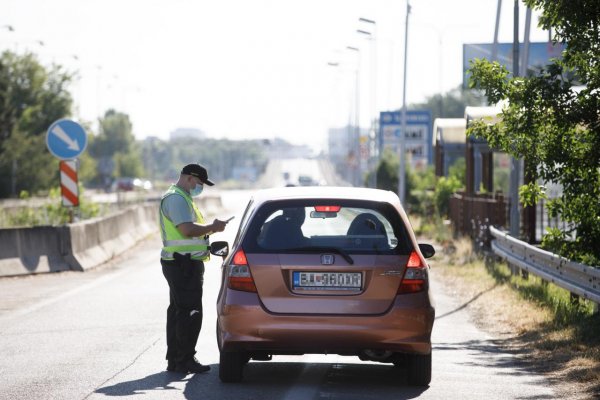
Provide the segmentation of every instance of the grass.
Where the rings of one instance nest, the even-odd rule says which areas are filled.
[[[577,399],[600,398],[600,314],[594,312],[594,303],[582,300],[573,301],[569,292],[530,274],[528,278],[513,274],[507,264],[490,257],[484,258],[475,253],[470,239],[463,238],[444,243],[442,253],[432,260],[432,272],[439,274],[457,296],[469,303],[468,308],[482,328],[504,338],[505,346],[513,351],[532,370],[544,373],[556,386],[556,390],[564,397]]]

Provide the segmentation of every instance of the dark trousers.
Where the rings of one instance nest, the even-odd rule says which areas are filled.
[[[167,349],[166,360],[177,363],[183,363],[193,358],[196,352],[195,348],[201,328],[203,315],[202,306],[204,263],[201,261],[188,259],[189,257],[176,254],[175,260],[161,260],[162,270],[169,286],[170,303],[167,312],[166,336],[167,340]]]

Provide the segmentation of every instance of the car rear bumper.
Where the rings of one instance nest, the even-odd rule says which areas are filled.
[[[435,311],[426,292],[398,296],[389,311],[380,315],[324,315],[278,314],[270,313],[263,308],[256,294],[229,290],[218,307],[219,346],[225,351],[262,351],[277,354],[310,353],[359,354],[365,350],[387,350],[397,352],[427,354],[431,352],[431,332],[435,315]]]

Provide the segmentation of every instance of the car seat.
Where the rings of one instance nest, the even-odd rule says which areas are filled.
[[[368,241],[368,243],[372,243],[372,247],[383,248],[389,247],[386,229],[382,222],[372,213],[361,213],[354,218],[347,231],[347,236],[353,236],[362,241]]]
[[[308,240],[302,232],[301,227],[305,219],[305,211],[302,206],[297,208],[284,208],[283,213],[272,220],[264,227],[265,231],[261,243],[262,247],[270,249],[280,249],[301,247],[307,245]]]

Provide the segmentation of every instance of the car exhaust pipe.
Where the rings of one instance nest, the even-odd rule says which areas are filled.
[[[391,359],[394,353],[388,350],[366,349],[368,350],[364,350],[359,358],[364,361],[367,360],[382,362],[391,362]]]

